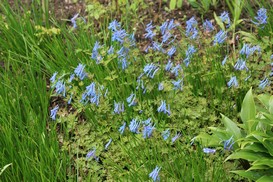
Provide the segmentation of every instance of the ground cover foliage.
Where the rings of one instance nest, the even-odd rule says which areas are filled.
[[[118,1],[105,3],[88,1],[85,13],[77,13],[64,21],[50,16],[46,4],[36,1],[25,7],[14,3],[11,8],[7,1],[0,7],[0,42],[1,84],[0,105],[1,109],[0,142],[0,179],[4,181],[184,181],[243,181],[252,180],[265,181],[271,179],[272,159],[272,95],[271,83],[272,79],[272,12],[270,4],[259,2],[250,4],[244,1],[235,1],[226,5],[226,11],[216,11],[205,18],[211,7],[225,6],[212,0],[210,5],[203,6],[192,1],[188,4],[201,11],[201,17],[192,16],[174,19],[150,18],[141,15],[141,11],[146,12],[153,2],[139,1],[139,7],[136,2]],[[170,12],[176,6],[160,1],[159,6]],[[253,97],[257,97],[260,102],[255,106]],[[255,157],[255,152],[259,153],[260,158]],[[179,8],[185,7],[180,4]]]

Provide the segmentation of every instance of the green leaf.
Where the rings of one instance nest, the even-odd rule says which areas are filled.
[[[260,160],[254,161],[252,165],[254,166],[257,165],[265,165],[269,167],[273,168],[273,159],[262,159]]]
[[[241,176],[255,181],[256,180],[260,178],[261,176],[262,175],[258,172],[252,171],[239,170],[235,170],[237,171],[230,171],[233,173],[237,174]]]
[[[224,29],[225,31],[225,27],[224,24],[216,14],[214,11],[214,17],[217,23],[223,31]]]
[[[265,175],[263,176],[256,181],[257,182],[272,182],[273,180],[273,176],[267,176]]]
[[[173,10],[175,9],[176,5],[176,0],[170,0],[170,9]]]
[[[273,114],[273,96],[271,96],[269,100],[269,113],[272,114]]]
[[[243,101],[240,116],[242,120],[245,125],[245,128],[248,132],[249,133],[251,132],[251,128],[255,121],[254,122],[256,114],[256,109],[254,99],[252,93],[252,89],[250,89],[247,93]]]
[[[13,164],[11,163],[6,165],[1,169],[0,167],[1,170],[0,173],[0,177],[4,171],[10,166]]]
[[[222,120],[225,126],[228,133],[230,133],[230,135],[234,137],[235,141],[236,140],[242,137],[241,135],[241,131],[240,130],[236,124],[237,123],[235,123],[227,117],[222,114],[221,113],[222,119]]]
[[[182,8],[183,0],[177,0],[177,6],[178,8]]]
[[[260,95],[257,97],[264,106],[264,107],[268,109],[269,107],[269,102],[268,102],[270,98],[270,96],[265,94],[261,94],[263,95]]]
[[[232,159],[244,159],[250,161],[255,161],[259,159],[263,159],[265,158],[264,153],[259,152],[255,152],[242,149],[243,150],[239,150],[239,151],[234,153],[227,157],[227,159],[225,161]]]

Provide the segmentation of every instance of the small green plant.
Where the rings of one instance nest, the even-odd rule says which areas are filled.
[[[198,0],[200,1],[196,0],[190,0],[188,1],[192,7],[196,8],[202,12],[203,13],[204,13],[208,12],[211,6],[214,6],[212,7],[216,8],[218,4],[218,0]]]
[[[224,149],[233,149],[235,152],[230,155],[226,160],[235,159],[239,159],[245,170],[236,170],[232,172],[252,180],[263,181],[273,181],[273,164],[272,166],[273,158],[273,134],[272,130],[273,122],[273,96],[265,95],[260,95],[256,98],[262,103],[256,106],[254,100],[251,88],[247,93],[243,101],[240,116],[242,123],[238,123],[234,122],[222,114],[222,121],[225,126],[224,128],[210,127],[212,131],[213,135],[201,134],[195,138],[197,138],[202,140],[204,144],[215,147],[224,144]],[[227,141],[229,141],[229,147],[227,147]]]

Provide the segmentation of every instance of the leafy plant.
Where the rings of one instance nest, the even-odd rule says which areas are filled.
[[[212,7],[216,8],[218,4],[218,0],[198,0],[200,1],[196,0],[190,0],[188,1],[192,7],[196,8],[204,13],[208,12],[211,6],[214,6]]]
[[[242,123],[238,123],[234,122],[227,117],[222,114],[222,121],[225,126],[224,128],[210,127],[212,131],[212,135],[205,134],[201,134],[195,138],[200,139],[205,144],[209,146],[218,146],[224,143],[229,139],[234,139],[234,145],[229,149],[233,148],[235,152],[230,155],[226,160],[235,159],[239,159],[245,170],[236,170],[232,172],[252,180],[263,181],[273,180],[273,167],[272,163],[273,159],[273,134],[272,130],[273,122],[273,96],[265,95],[260,95],[256,98],[262,103],[255,105],[254,98],[252,94],[252,88],[247,93],[243,101],[242,107],[241,111],[240,116]]]

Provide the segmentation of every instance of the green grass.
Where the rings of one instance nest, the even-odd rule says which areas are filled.
[[[216,154],[205,154],[202,150],[204,146],[197,143],[191,144],[191,139],[202,131],[208,131],[207,126],[219,126],[220,113],[224,113],[232,118],[237,118],[236,114],[240,109],[240,104],[249,87],[254,86],[257,93],[261,92],[257,87],[262,71],[267,64],[261,61],[269,58],[254,53],[249,62],[253,75],[249,82],[243,82],[248,73],[244,72],[234,72],[233,65],[236,61],[230,56],[226,65],[222,67],[221,62],[226,55],[237,54],[242,46],[241,42],[234,53],[228,44],[212,46],[213,36],[203,35],[206,39],[201,39],[195,42],[185,37],[183,28],[178,27],[183,40],[172,43],[177,47],[176,55],[172,58],[175,63],[181,62],[183,70],[176,79],[184,79],[183,91],[174,91],[171,76],[163,70],[168,58],[165,54],[152,51],[144,54],[138,47],[130,47],[129,68],[123,71],[118,63],[119,59],[118,54],[108,55],[107,51],[111,45],[117,50],[121,48],[120,44],[111,40],[112,32],[106,28],[112,20],[113,10],[108,7],[112,12],[100,18],[99,26],[95,27],[92,17],[87,20],[87,24],[79,20],[78,29],[72,29],[66,22],[59,23],[49,17],[48,13],[37,11],[35,2],[30,9],[26,8],[22,11],[12,9],[6,3],[0,7],[0,61],[4,63],[0,73],[1,82],[0,99],[0,168],[10,164],[0,175],[0,181],[99,181],[103,180],[116,181],[150,181],[149,174],[157,166],[161,167],[160,176],[161,180],[182,181],[229,181],[239,179],[227,171],[237,168],[238,164],[234,162],[222,163],[229,153],[219,147]],[[145,120],[151,117],[156,129],[150,139],[142,139],[142,126],[139,134],[133,134],[127,129],[131,119]],[[80,102],[82,95],[87,87],[92,82],[96,82],[96,90],[100,86],[104,86],[99,106],[92,104],[84,104]],[[152,80],[144,75],[143,81],[147,90],[145,95],[141,89],[136,90],[138,77],[143,71],[144,66],[149,63],[155,63],[160,69]],[[66,97],[59,96],[49,84],[49,79],[54,72],[58,72],[57,78],[66,82]],[[77,77],[69,84],[68,79],[79,63],[86,64],[87,78],[81,81]],[[186,50],[191,43],[199,50],[193,55],[189,68],[182,65]],[[130,6],[120,8],[128,15],[122,18],[122,25],[130,30],[135,30],[134,25],[129,25],[137,19],[131,20]],[[98,52],[104,57],[102,63],[98,64],[90,58],[96,41],[103,45]],[[171,116],[158,112],[157,109],[163,99],[171,106]],[[230,77],[235,74],[240,82],[239,88],[227,88],[226,84]],[[114,102],[125,102],[125,112],[118,114],[113,114]],[[127,107],[126,99],[132,92],[136,94],[137,106]],[[60,107],[56,122],[50,118],[50,111],[57,103]],[[86,159],[86,155],[92,148],[96,148],[96,154],[100,160]],[[171,135],[167,142],[163,140],[161,134],[167,127],[171,130]],[[117,131],[124,121],[128,124],[123,136]],[[178,132],[183,135],[172,144],[171,140]],[[107,151],[104,146],[110,138],[114,139]],[[164,91],[158,91],[158,85],[161,81],[164,85]],[[67,104],[68,98],[73,93],[72,105]],[[256,67],[255,59],[261,60],[260,66]],[[106,87],[108,91],[107,97],[103,97]],[[48,9],[45,3],[44,10]],[[139,11],[135,9],[133,14]]]

